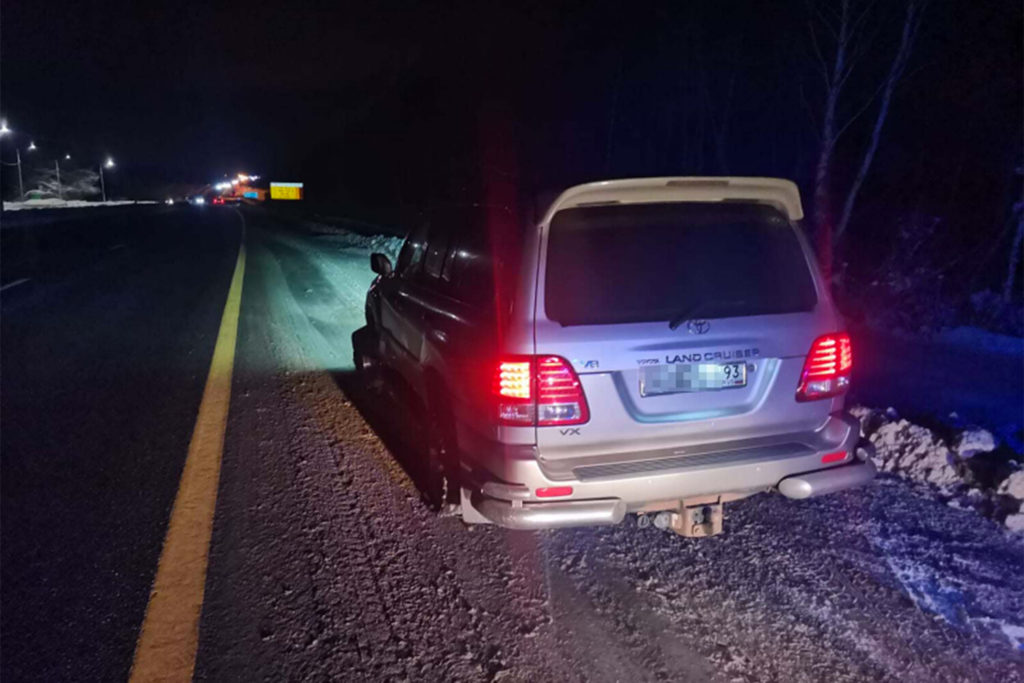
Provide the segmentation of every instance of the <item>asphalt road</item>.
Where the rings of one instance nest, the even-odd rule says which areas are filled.
[[[34,250],[29,254],[14,240],[4,252],[5,282],[8,262],[18,279],[30,279],[2,291],[2,377],[0,451],[2,458],[0,545],[2,549],[2,679],[7,680],[120,680],[126,677],[202,392],[242,226],[234,212],[194,212],[156,208],[102,214],[48,226],[35,226]]]
[[[1024,654],[1008,636],[1024,629],[1024,548],[992,522],[940,502],[888,476],[869,489],[799,503],[762,495],[731,505],[726,535],[697,542],[630,525],[531,534],[464,526],[457,518],[435,516],[421,503],[414,479],[418,424],[402,407],[353,383],[349,334],[362,323],[363,294],[371,279],[366,248],[344,235],[305,231],[255,210],[244,213],[247,258],[233,380],[195,662],[196,680],[453,680],[1024,681]],[[199,406],[242,231],[242,217],[229,207],[159,207],[77,220],[57,239],[39,235],[5,250],[2,285],[28,280],[2,291],[0,565],[0,677],[4,680],[126,680]]]

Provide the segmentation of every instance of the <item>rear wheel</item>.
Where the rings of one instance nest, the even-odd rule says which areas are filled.
[[[460,501],[460,493],[458,472],[459,461],[453,425],[445,403],[437,398],[426,410],[426,443],[424,465],[424,497],[433,509],[444,512],[453,512]]]
[[[353,361],[356,374],[362,381],[365,388],[374,390],[378,387],[381,376],[380,360],[377,351],[376,337],[370,327],[366,326],[355,331],[352,336],[353,354]]]

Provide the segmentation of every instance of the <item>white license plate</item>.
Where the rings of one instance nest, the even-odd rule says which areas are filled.
[[[648,366],[640,368],[640,395],[645,396],[686,392],[695,392],[742,387],[747,385],[747,367],[745,361],[731,363],[703,363]]]

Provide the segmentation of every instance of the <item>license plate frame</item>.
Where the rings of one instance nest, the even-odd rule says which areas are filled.
[[[748,369],[745,361],[719,363],[697,363],[645,366],[639,368],[639,392],[642,397],[668,395],[682,393],[695,393],[742,388],[746,387],[748,382]]]

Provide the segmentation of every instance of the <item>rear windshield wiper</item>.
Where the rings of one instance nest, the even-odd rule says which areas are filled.
[[[716,311],[716,317],[722,317],[718,311],[723,311],[746,305],[748,302],[745,300],[703,300],[692,304],[684,308],[678,313],[669,319],[669,327],[673,330],[677,329],[680,325],[703,311],[710,309]]]

